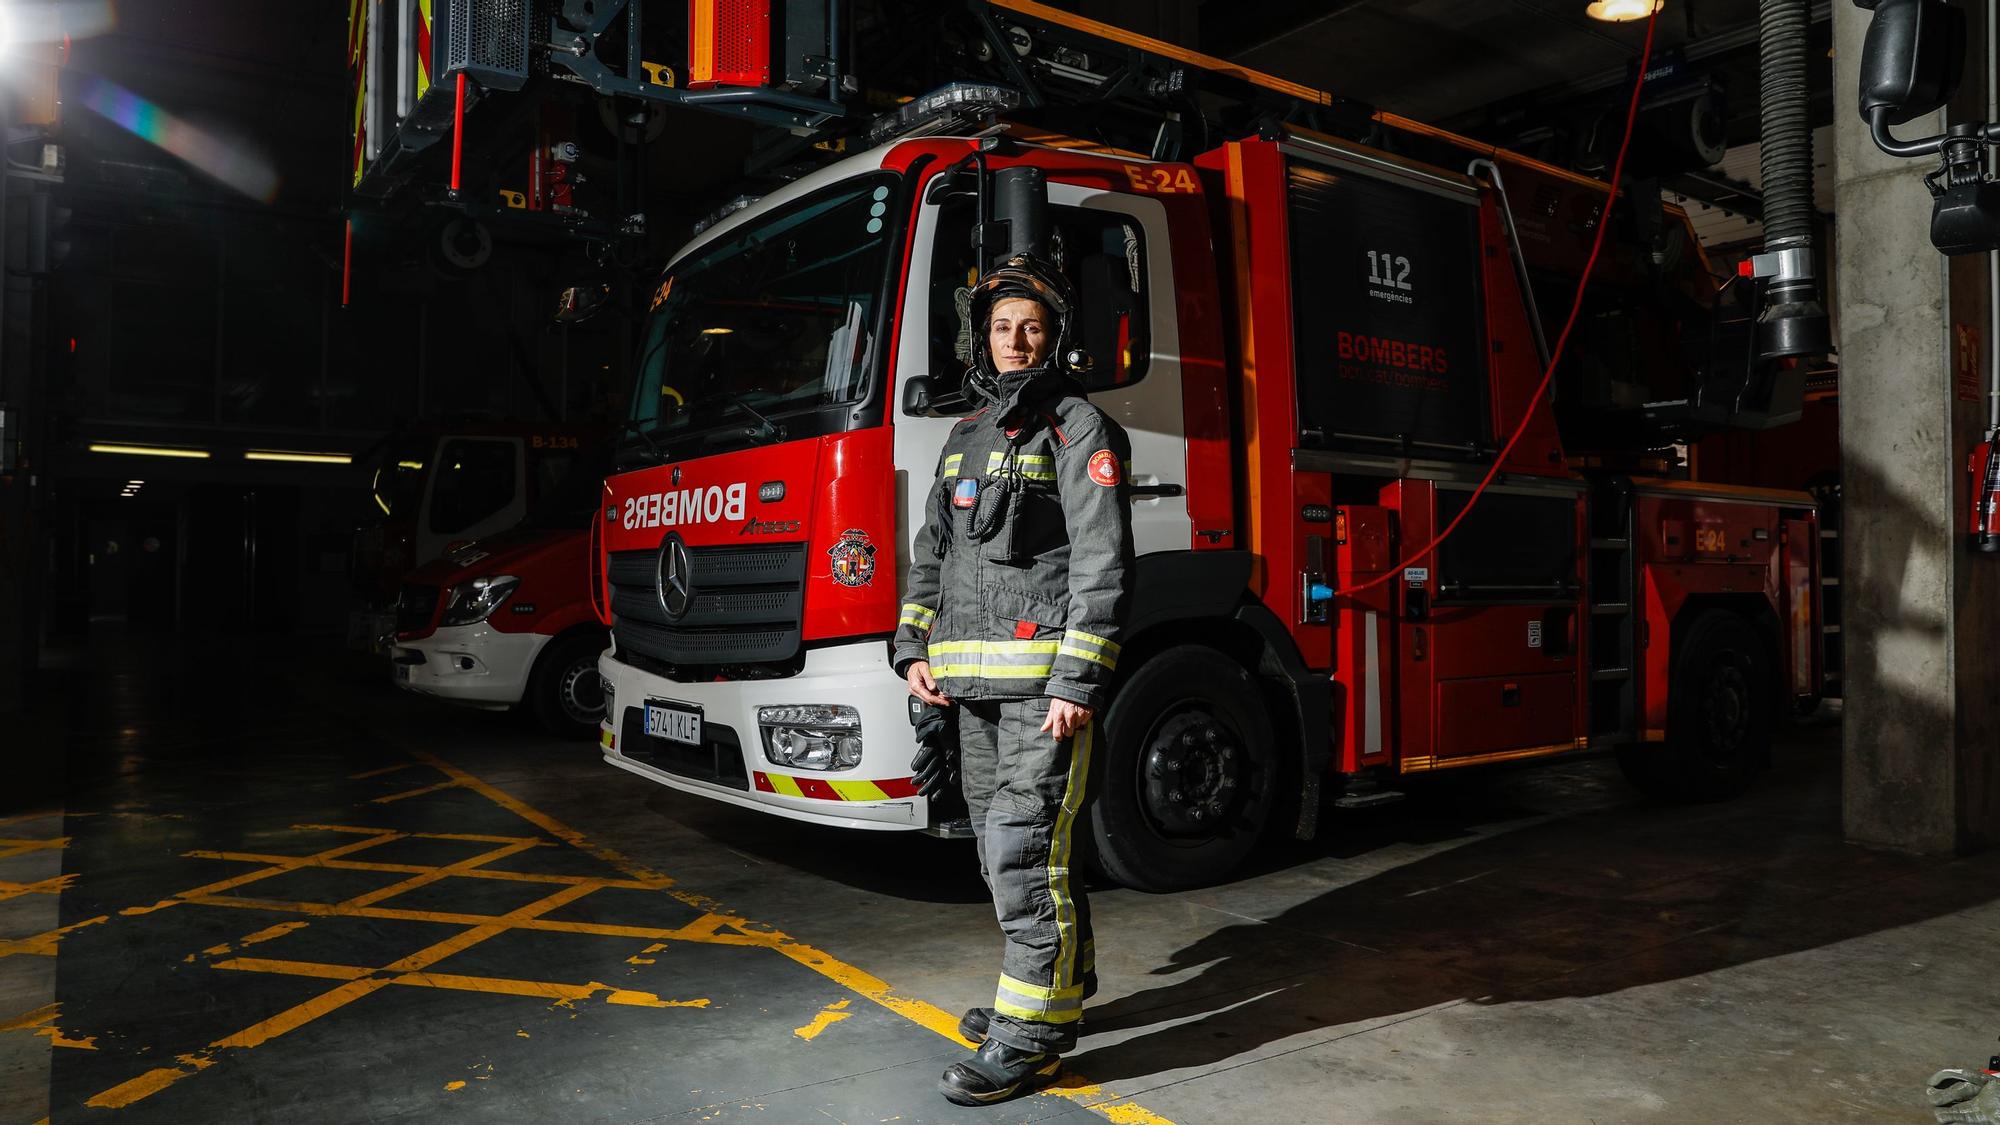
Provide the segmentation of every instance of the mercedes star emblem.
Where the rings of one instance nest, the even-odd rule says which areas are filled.
[[[681,482],[682,476],[682,468],[676,465],[672,470],[671,475],[671,483],[677,485]]]
[[[669,535],[662,544],[658,566],[658,592],[662,609],[668,621],[679,621],[687,612],[691,603],[691,566],[686,547],[677,535]]]

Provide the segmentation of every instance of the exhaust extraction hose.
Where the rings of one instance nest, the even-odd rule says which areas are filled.
[[[1813,180],[1811,124],[1808,113],[1807,57],[1810,22],[1809,0],[1759,0],[1760,103],[1760,157],[1765,244],[1757,276],[1770,278],[1757,328],[1757,352],[1764,362],[1825,353],[1829,346],[1829,330],[1816,279],[1813,249]]]
[[[1808,111],[1807,58],[1810,19],[1809,0],[1760,0],[1760,161],[1763,184],[1763,223],[1767,250],[1811,245],[1813,188],[1812,141]]]

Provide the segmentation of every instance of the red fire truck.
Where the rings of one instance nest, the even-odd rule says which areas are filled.
[[[888,665],[901,579],[963,366],[958,293],[977,269],[970,236],[988,206],[979,173],[1031,166],[1045,174],[1048,243],[1079,291],[1091,396],[1132,434],[1130,494],[1139,559],[1119,689],[1104,722],[1092,829],[1100,866],[1125,884],[1161,889],[1221,878],[1273,823],[1309,838],[1328,787],[1347,805],[1392,798],[1398,776],[1614,746],[1633,780],[1658,793],[1703,797],[1736,790],[1762,763],[1779,710],[1820,693],[1818,522],[1810,495],[1632,474],[1648,451],[1609,430],[1571,438],[1603,384],[1682,377],[1690,388],[1671,409],[1699,412],[1715,371],[1679,364],[1644,259],[1608,255],[1558,412],[1545,401],[1523,416],[1543,368],[1521,278],[1577,270],[1604,203],[1605,186],[1525,161],[1508,167],[1514,214],[1488,182],[1326,136],[1290,129],[1223,144],[1183,164],[1014,143],[934,138],[894,142],[822,169],[718,223],[670,262],[652,300],[624,470],[608,479],[594,534],[600,601],[615,641],[600,663],[610,701],[601,737],[607,762],[676,789],[787,817],[855,828],[939,830],[909,779],[905,689]],[[1712,316],[1719,303],[1681,215],[1684,255],[1667,282]],[[1507,435],[1526,431],[1476,505],[1474,487]],[[1460,527],[1429,557],[1407,557],[1462,512]]]

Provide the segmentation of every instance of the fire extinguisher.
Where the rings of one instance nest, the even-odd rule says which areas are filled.
[[[1970,525],[1971,543],[1976,550],[1989,553],[2000,552],[2000,429],[1987,431],[1986,439],[1972,450],[1969,461],[1972,506]]]

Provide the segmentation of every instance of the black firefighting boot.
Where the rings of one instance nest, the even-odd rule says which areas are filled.
[[[1061,1058],[1057,1054],[1021,1051],[989,1038],[967,1059],[952,1064],[941,1076],[939,1090],[951,1102],[965,1106],[977,1106],[995,1103],[1036,1090],[1054,1079],[1060,1070]]]

